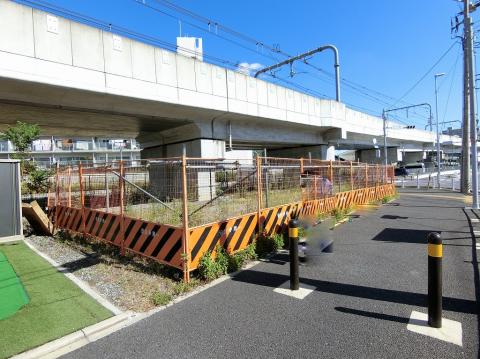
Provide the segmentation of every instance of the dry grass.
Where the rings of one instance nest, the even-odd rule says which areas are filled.
[[[147,311],[155,307],[154,296],[159,293],[164,293],[172,297],[180,295],[192,289],[201,283],[195,279],[188,285],[181,283],[182,273],[155,261],[128,253],[124,257],[120,256],[117,248],[92,239],[84,239],[80,236],[73,236],[63,233],[53,240],[64,246],[83,254],[86,258],[78,262],[77,267],[69,266],[71,271],[87,282],[116,305],[125,310],[140,311]]]

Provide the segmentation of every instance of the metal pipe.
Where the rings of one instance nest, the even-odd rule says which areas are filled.
[[[114,171],[112,171],[112,173],[120,178],[124,181],[128,183],[149,197],[160,203],[171,210],[174,211],[174,209],[170,206],[165,203],[153,195],[143,189],[134,183],[126,179],[125,176],[123,176],[120,174]]]
[[[315,49],[299,55],[295,56],[283,61],[271,66],[267,67],[256,72],[254,76],[256,78],[261,74],[266,72],[280,67],[287,64],[292,64],[294,61],[299,60],[312,55],[319,52],[329,49],[333,51],[334,55],[335,80],[336,82],[336,101],[340,103],[340,71],[339,56],[338,49],[333,45],[328,44],[323,46],[322,46]]]

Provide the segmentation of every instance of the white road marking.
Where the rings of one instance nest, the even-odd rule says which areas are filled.
[[[460,322],[442,318],[442,328],[433,328],[428,325],[428,316],[427,314],[415,311],[412,311],[409,322],[407,325],[407,329],[413,332],[428,336],[447,342],[460,346],[463,346],[462,341],[462,326]]]
[[[298,290],[291,290],[290,287],[290,281],[288,281],[284,283],[279,287],[274,289],[273,291],[277,293],[289,296],[301,300],[311,293],[316,289],[316,287],[308,285],[302,283],[301,282]]]

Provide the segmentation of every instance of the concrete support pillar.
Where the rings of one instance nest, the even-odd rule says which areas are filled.
[[[178,157],[182,155],[185,147],[187,157],[194,158],[225,158],[225,141],[205,139],[197,139],[180,143],[170,144],[147,148],[141,151],[142,158],[161,158]],[[187,168],[187,179],[190,191],[196,191],[189,194],[189,200],[202,201],[208,201],[216,195],[216,188],[215,169],[210,167],[204,161],[198,160],[196,164],[192,160],[188,164],[196,168]],[[178,188],[181,173],[178,169],[178,166],[169,166],[160,160],[157,164],[151,163],[149,167],[150,191],[155,195],[162,199],[167,200],[181,196],[181,192],[177,193],[172,193],[171,188]]]
[[[425,159],[425,151],[411,151],[409,152],[404,152],[404,156],[403,161],[405,163],[413,163],[421,161]]]
[[[359,158],[360,162],[379,164],[384,164],[384,153],[383,149],[367,149],[365,150],[361,150],[357,151]],[[389,147],[387,151],[388,161],[389,164],[396,164],[400,160],[398,154],[397,147]]]

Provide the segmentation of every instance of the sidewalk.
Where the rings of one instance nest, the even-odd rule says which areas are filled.
[[[360,210],[357,217],[334,230],[335,245],[333,254],[323,254],[318,265],[300,267],[301,284],[311,286],[315,289],[303,299],[297,299],[273,291],[288,280],[289,267],[286,256],[279,255],[275,260],[264,262],[236,276],[138,323],[69,354],[70,358],[102,357],[107,358],[132,357],[143,358],[164,357],[187,358],[226,357],[247,358],[254,357],[353,358],[478,357],[478,268],[475,245],[463,208],[465,204],[462,196],[451,192],[433,191],[426,193],[410,190],[401,192],[401,199],[375,210]],[[426,313],[427,274],[426,233],[440,230],[444,241],[443,281],[444,289],[444,317],[461,322],[463,331],[463,347],[438,340],[406,330],[412,310]]]

